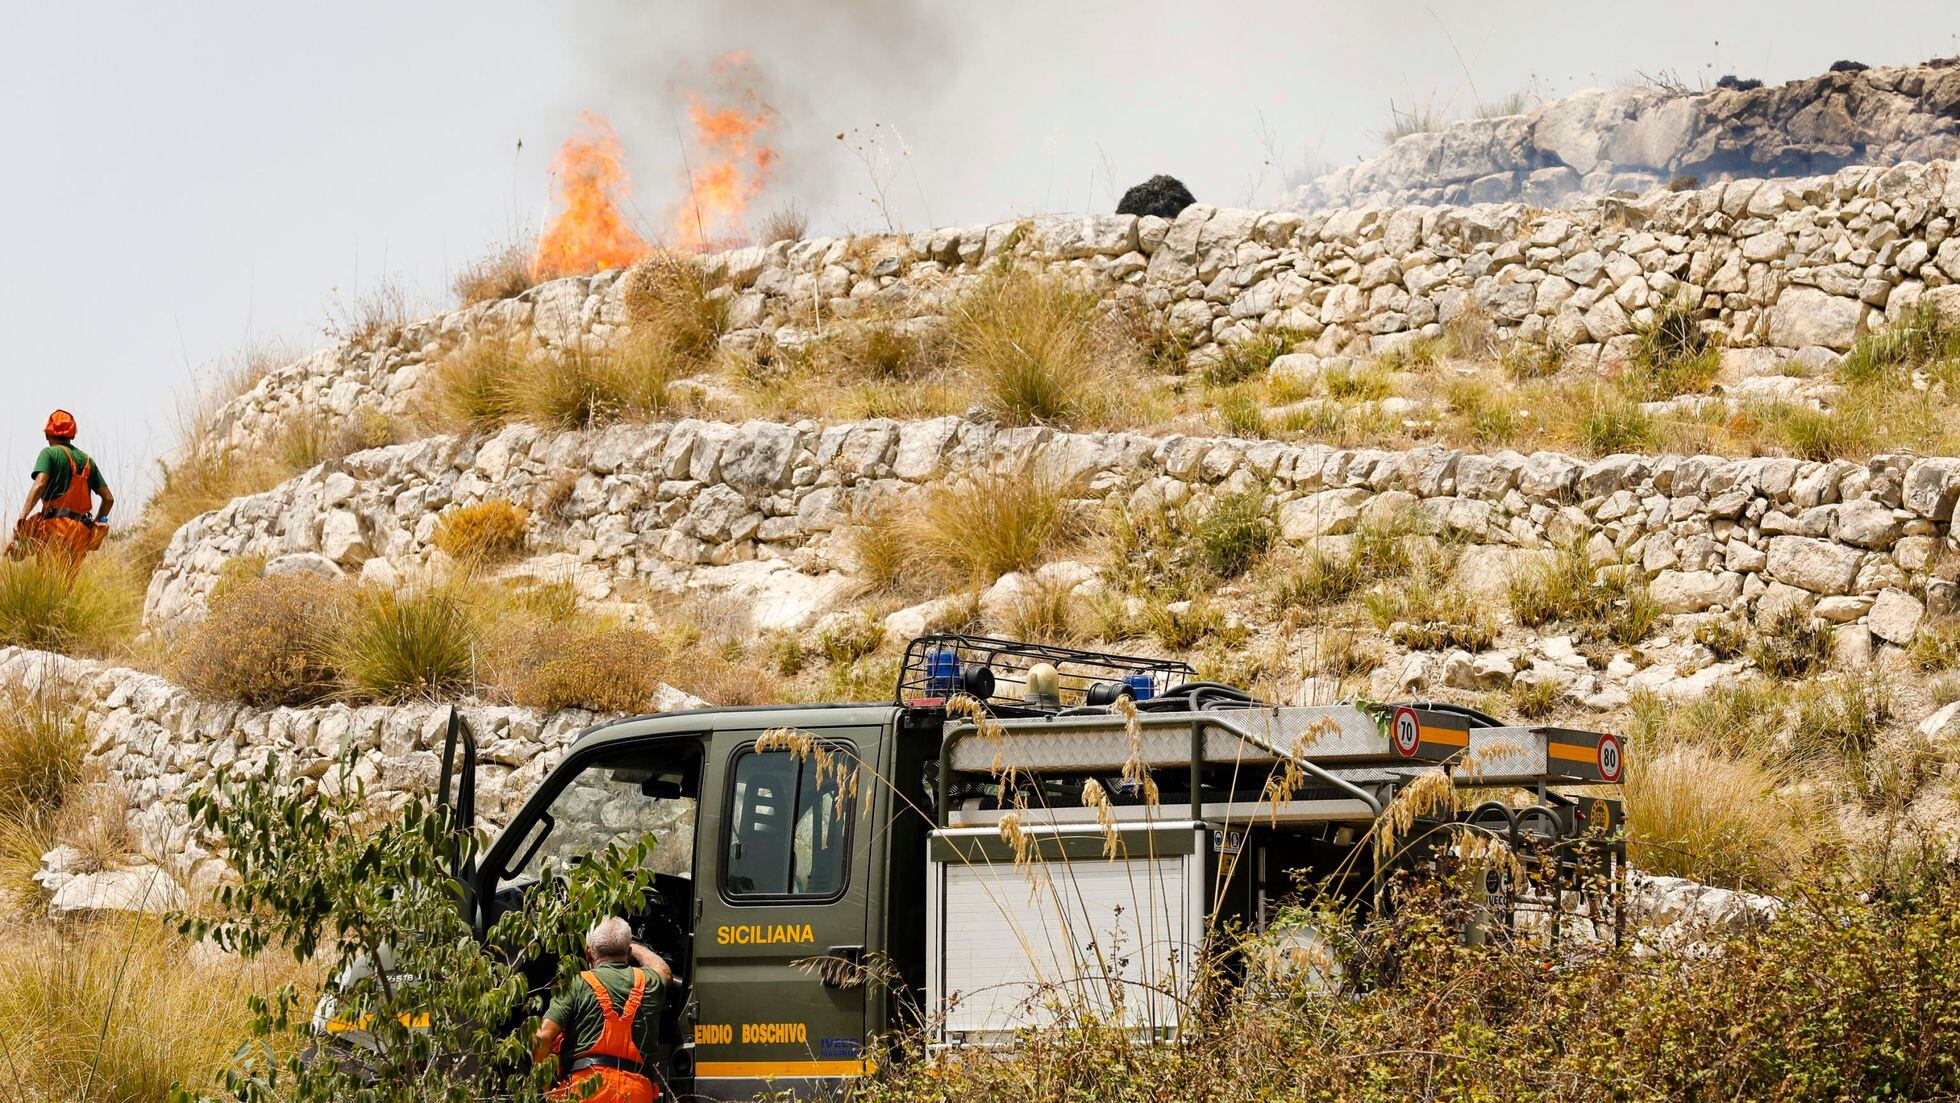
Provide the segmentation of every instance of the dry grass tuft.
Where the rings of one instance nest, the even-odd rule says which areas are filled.
[[[1773,887],[1801,869],[1813,849],[1812,836],[1828,818],[1816,814],[1809,801],[1792,791],[1793,775],[1752,754],[1720,746],[1711,740],[1684,738],[1636,748],[1629,758],[1623,789],[1628,811],[1630,862],[1650,874],[1681,876],[1725,887]]]
[[[125,921],[61,930],[27,927],[0,944],[0,1019],[23,1027],[10,1030],[12,1061],[0,1060],[8,1075],[0,1083],[0,1103],[32,1103],[85,1099],[132,1103],[169,1100],[178,1085],[197,1099],[216,1088],[216,1076],[250,1039],[245,995],[268,994],[294,977],[293,967],[272,953],[257,962],[195,959],[186,940],[161,932],[153,920],[132,931]]]
[[[807,235],[809,221],[808,214],[793,202],[771,212],[762,220],[757,231],[757,243],[764,245],[802,240]]]
[[[503,499],[487,499],[479,502],[453,507],[440,516],[432,537],[435,546],[455,560],[475,564],[489,563],[521,553],[526,543],[530,518],[529,510]]]
[[[419,592],[402,593],[369,589],[357,589],[334,635],[332,654],[343,693],[353,698],[384,701],[434,697],[468,690],[475,682],[478,625],[475,612],[459,588],[437,588]]]
[[[35,692],[15,688],[0,694],[0,815],[57,807],[81,774],[87,747],[82,713],[64,693],[51,687]]]
[[[0,559],[0,644],[98,657],[125,653],[138,629],[146,577],[116,546],[106,545],[88,557],[77,570],[60,556],[33,554],[20,559]]]
[[[985,585],[1011,571],[1032,569],[1086,534],[1081,511],[1072,500],[1078,491],[1073,482],[1047,473],[1039,461],[998,468],[950,480],[895,522],[903,536],[905,564],[924,582],[939,583],[946,589]]]
[[[629,714],[646,712],[659,688],[663,654],[659,642],[652,633],[593,618],[582,617],[556,622],[531,621],[505,626],[498,633],[496,684],[514,703],[546,711],[570,707]]]
[[[435,369],[434,419],[438,425],[480,430],[493,429],[519,416],[507,381],[523,375],[533,352],[526,341],[508,334],[494,333],[476,335],[444,356]]]
[[[1116,416],[1129,383],[1140,375],[1140,352],[1117,324],[1105,315],[1097,295],[1058,276],[1003,268],[992,273],[952,308],[947,335],[952,364],[965,378],[983,408],[1005,424],[1098,424]]]
[[[534,276],[532,261],[535,247],[533,243],[513,242],[468,265],[455,279],[452,287],[460,304],[466,306],[478,303],[513,298],[534,287],[540,281]]]
[[[634,264],[624,276],[623,299],[631,324],[688,365],[703,365],[716,351],[728,320],[728,299],[714,294],[716,288],[697,259],[683,254],[658,251]]]

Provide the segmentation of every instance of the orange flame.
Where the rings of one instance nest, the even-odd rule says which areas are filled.
[[[746,52],[727,53],[714,64],[720,103],[712,104],[694,92],[688,92],[688,115],[697,141],[710,155],[706,164],[688,169],[689,194],[671,212],[671,236],[677,247],[697,250],[743,244],[749,238],[742,219],[750,202],[763,189],[781,159],[778,152],[762,140],[773,127],[777,115],[756,90],[757,75]]]
[[[586,273],[628,265],[650,251],[647,242],[625,221],[616,199],[630,187],[618,137],[606,120],[590,111],[581,115],[587,133],[570,136],[559,149],[552,164],[561,210],[554,216],[539,239],[532,266],[534,279]]]

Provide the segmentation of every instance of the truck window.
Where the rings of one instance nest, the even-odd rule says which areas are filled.
[[[500,885],[539,880],[547,863],[559,871],[614,844],[631,845],[649,833],[655,842],[647,864],[654,872],[691,877],[694,827],[698,801],[694,762],[649,762],[644,752],[628,752],[595,761],[582,770],[553,798],[545,814],[531,824],[511,856],[512,867],[501,872]]]
[[[832,898],[847,884],[848,840],[851,796],[841,791],[835,771],[820,771],[816,762],[785,751],[741,752],[733,768],[722,889],[730,899]]]

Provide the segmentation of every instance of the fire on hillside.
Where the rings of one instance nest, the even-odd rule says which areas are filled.
[[[715,86],[711,93],[686,92],[693,144],[708,155],[699,165],[683,146],[683,192],[669,209],[666,239],[658,245],[679,250],[702,251],[743,245],[749,238],[743,218],[750,202],[764,189],[780,162],[780,155],[765,139],[774,126],[777,114],[759,93],[760,74],[746,52],[726,54],[714,64]],[[611,124],[589,110],[581,115],[582,130],[564,141],[552,163],[557,209],[538,240],[531,268],[536,279],[579,274],[628,265],[655,247],[621,210],[632,192],[621,143]]]

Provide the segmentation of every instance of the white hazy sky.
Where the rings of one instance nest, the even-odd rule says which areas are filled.
[[[996,220],[1037,211],[1109,210],[1124,187],[1158,171],[1181,176],[1202,201],[1246,205],[1275,199],[1289,175],[1373,153],[1391,102],[1445,105],[1455,114],[1521,89],[1543,98],[1669,71],[1692,85],[1731,72],[1775,82],[1819,73],[1840,57],[1891,65],[1960,52],[1960,8],[1950,0],[1645,0],[1432,0],[1428,3],[995,0],[723,0],[697,3],[339,0],[333,3],[0,3],[0,462],[25,472],[47,409],[65,405],[125,499],[144,488],[197,379],[250,343],[316,347],[335,304],[389,278],[429,311],[446,304],[453,272],[492,245],[539,225],[547,212],[549,156],[586,108],[612,118],[625,140],[640,216],[657,225],[679,190],[673,92],[721,51],[746,48],[771,76],[785,173],[758,207],[796,199],[821,231],[884,227],[865,169],[835,133],[894,126],[886,205],[903,228]]]

